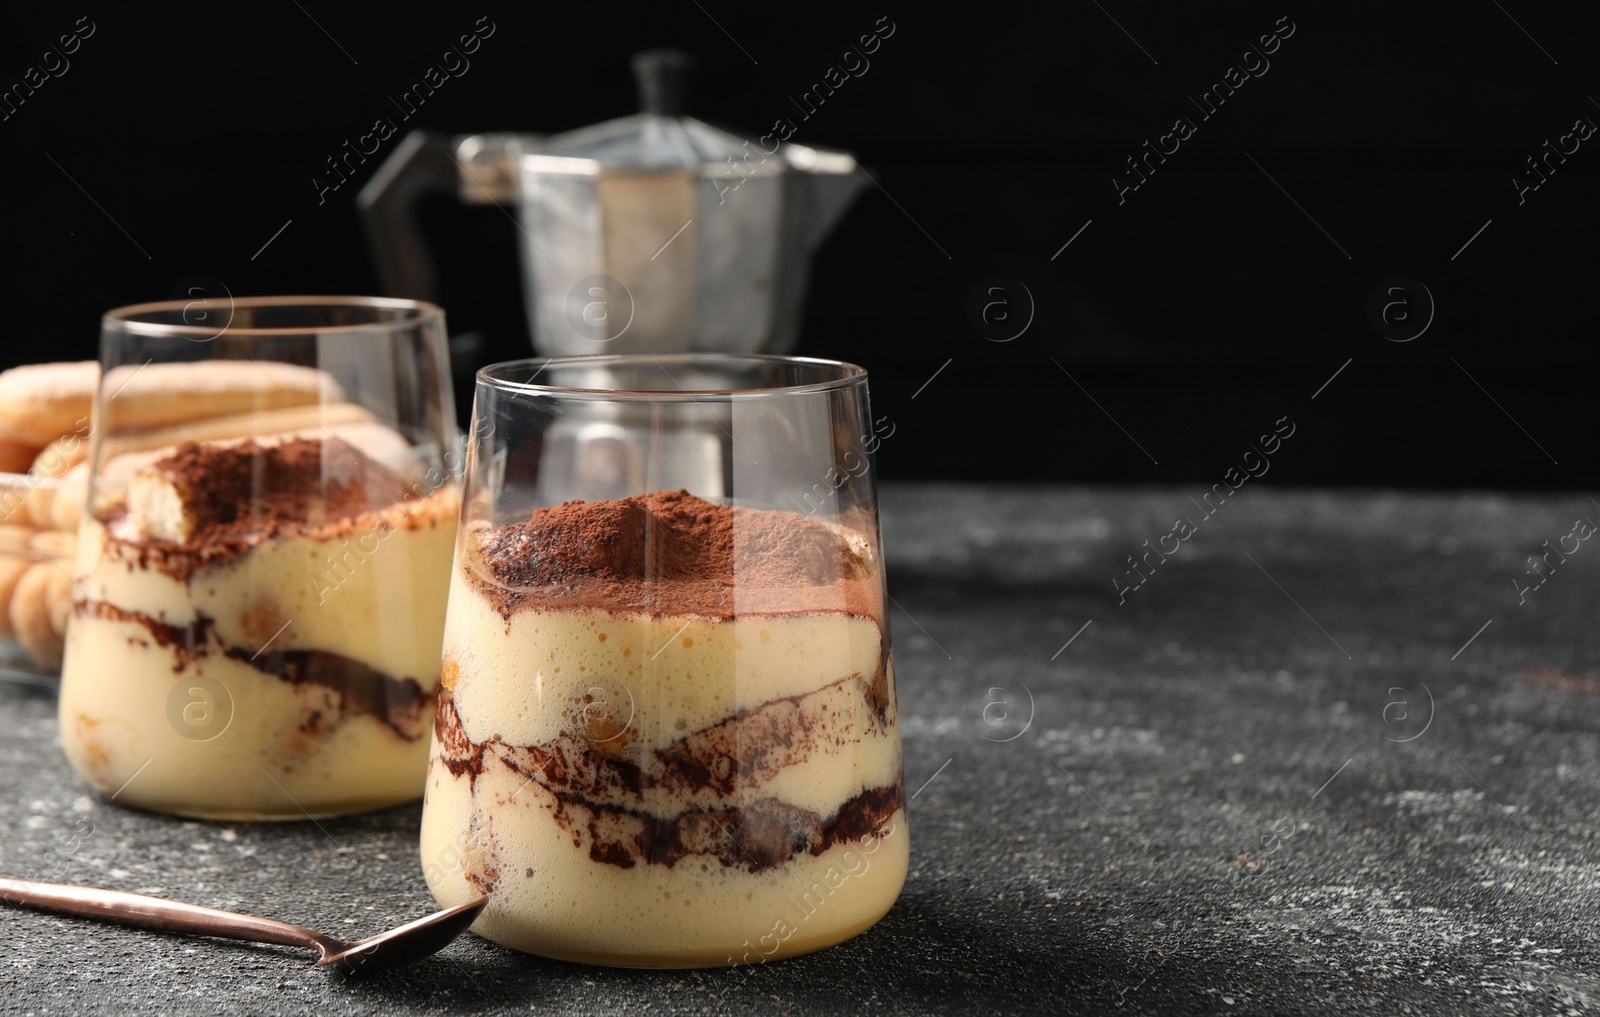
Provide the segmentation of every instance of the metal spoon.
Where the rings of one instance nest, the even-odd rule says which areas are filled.
[[[384,933],[351,944],[292,924],[147,896],[109,890],[0,878],[0,899],[6,903],[40,910],[156,929],[317,949],[319,967],[335,967],[347,974],[396,967],[433,954],[451,942],[472,923],[488,901],[486,896],[433,914]]]

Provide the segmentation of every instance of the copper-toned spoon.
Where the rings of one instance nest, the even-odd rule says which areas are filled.
[[[292,924],[147,896],[109,890],[0,878],[0,901],[34,909],[156,929],[317,949],[317,967],[335,967],[346,973],[364,973],[399,966],[433,954],[455,939],[472,923],[488,901],[486,896],[433,914],[384,933],[350,944]]]

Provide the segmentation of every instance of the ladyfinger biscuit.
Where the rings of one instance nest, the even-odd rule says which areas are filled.
[[[36,476],[59,477],[74,465],[87,459],[90,445],[89,438],[90,427],[88,416],[79,419],[73,430],[58,437],[40,451],[31,462],[27,472]]]
[[[99,373],[99,364],[93,361],[25,365],[0,372],[0,434],[15,442],[43,446],[74,429],[76,420],[88,418]]]
[[[31,477],[24,499],[25,505],[25,519],[19,517],[16,521],[29,523],[38,528],[51,528],[53,524],[53,504],[59,480]]]
[[[208,360],[199,362],[122,365],[107,378],[106,406],[117,429],[157,427],[216,416],[294,406],[310,407],[342,398],[342,390],[328,373],[316,368],[273,361]],[[95,361],[76,362],[27,365],[0,372],[0,435],[15,442],[43,446],[82,427],[89,417],[100,368]]]
[[[29,495],[34,485],[30,477],[23,480],[0,485],[0,525],[25,525],[31,523],[27,505]]]
[[[106,455],[172,446],[187,441],[205,441],[272,434],[309,427],[327,427],[376,419],[371,412],[354,403],[338,402],[232,414],[136,432],[121,433],[107,439]],[[76,435],[67,435],[48,446],[39,454],[29,471],[37,475],[57,476],[87,459],[90,444]]]
[[[62,530],[40,530],[29,537],[27,546],[34,552],[60,564],[68,573],[72,569],[76,552],[76,533]]]
[[[88,496],[90,474],[88,462],[82,462],[71,468],[58,482],[49,506],[50,515],[49,526],[55,530],[75,532]]]
[[[54,668],[60,664],[64,645],[65,619],[70,612],[71,580],[61,566],[53,561],[32,562],[18,580],[9,605],[9,620],[14,640],[39,664]],[[62,618],[61,631],[57,631],[56,617]]]
[[[14,634],[10,619],[10,606],[20,579],[34,562],[30,559],[15,553],[0,552],[0,637],[12,638]]]
[[[72,582],[70,576],[76,549],[76,536],[70,532],[38,531],[29,538],[28,545],[34,556],[18,579],[10,600],[8,614],[14,640],[38,663],[51,667],[60,665],[66,628],[71,615]]]
[[[0,473],[22,473],[28,470],[40,451],[29,443],[16,441],[6,437],[0,437]]]
[[[273,361],[239,360],[209,360],[183,363],[153,363],[117,366],[105,379],[105,396],[99,408],[106,418],[96,425],[116,434],[227,415],[287,408],[311,409],[320,404],[343,400],[342,391],[329,373],[316,368]]]
[[[45,528],[54,526],[55,511],[54,502],[60,481],[73,465],[65,455],[59,454],[62,450],[74,450],[86,455],[88,446],[88,416],[79,418],[73,431],[58,438],[38,454],[30,467],[26,495],[26,519],[35,526]]]

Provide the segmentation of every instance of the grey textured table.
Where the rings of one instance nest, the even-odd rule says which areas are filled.
[[[1526,557],[1596,511],[1587,498],[1239,492],[1119,605],[1112,581],[1180,515],[1198,518],[1186,490],[1124,492],[899,485],[883,497],[913,843],[911,872],[897,907],[871,932],[827,952],[744,971],[637,972],[572,966],[518,955],[467,936],[427,963],[371,981],[347,982],[310,968],[302,952],[156,934],[0,909],[6,957],[1,1010],[43,1014],[106,1008],[147,1013],[765,1012],[1577,1013],[1600,1005],[1596,823],[1600,769],[1600,643],[1591,608],[1600,601],[1600,549],[1584,544],[1521,604],[1512,579],[1525,579]],[[429,909],[416,858],[417,806],[314,825],[195,824],[125,810],[88,795],[60,758],[48,695],[0,690],[0,806],[5,812],[0,871],[148,892],[365,936]]]

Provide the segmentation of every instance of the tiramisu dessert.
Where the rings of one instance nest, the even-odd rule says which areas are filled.
[[[630,966],[669,967],[752,963],[821,949],[865,930],[888,911],[905,881],[908,853],[893,671],[883,611],[882,579],[873,538],[791,513],[726,506],[680,491],[540,508],[522,522],[470,524],[461,536],[451,583],[440,691],[422,828],[421,857],[430,888],[443,906],[492,894],[474,931],[510,947],[560,959]]]
[[[414,799],[422,791],[459,494],[453,482],[432,491],[376,458],[382,442],[323,434],[184,444],[112,459],[102,470],[82,525],[60,700],[61,735],[70,762],[88,782],[120,802],[166,812],[217,818],[301,818],[374,808]],[[398,449],[406,449],[399,435],[382,428]]]

